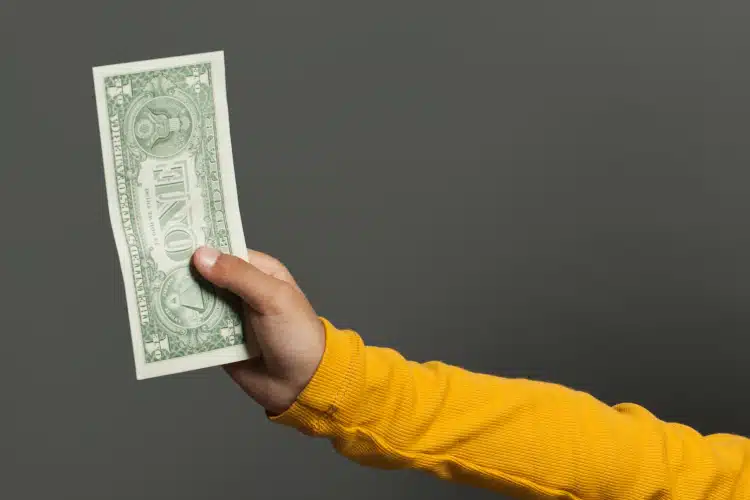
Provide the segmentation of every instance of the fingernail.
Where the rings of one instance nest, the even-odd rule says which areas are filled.
[[[203,247],[198,250],[197,255],[197,260],[201,267],[205,269],[209,269],[213,266],[220,255],[219,251],[213,248],[209,247]]]

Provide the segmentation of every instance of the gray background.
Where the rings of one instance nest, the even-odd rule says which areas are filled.
[[[3,498],[148,499],[283,498],[491,498],[489,493],[440,482],[414,472],[374,472],[345,461],[329,445],[273,424],[217,368],[143,382],[135,381],[122,281],[108,219],[91,74],[91,66],[212,50],[225,50],[238,191],[248,245],[275,255],[289,265],[319,311],[340,326],[356,328],[370,344],[393,346],[415,360],[439,359],[478,371],[551,380],[593,393],[608,403],[641,403],[665,420],[678,420],[702,431],[750,434],[747,358],[750,321],[750,238],[746,218],[750,204],[750,63],[749,3],[743,1],[437,2],[203,2],[2,2],[0,7],[2,167],[1,176],[3,312],[2,482]]]

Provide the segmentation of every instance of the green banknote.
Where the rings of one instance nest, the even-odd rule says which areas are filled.
[[[192,253],[200,246],[207,245],[244,258],[247,254],[236,194],[227,105],[223,52],[208,53],[97,67],[93,71],[109,213],[124,282],[137,378],[141,379],[181,372],[247,359],[254,354],[244,335],[241,314],[234,298],[221,293],[199,277],[191,266]]]

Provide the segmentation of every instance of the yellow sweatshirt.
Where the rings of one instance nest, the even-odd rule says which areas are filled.
[[[293,406],[272,420],[295,428],[306,434],[329,438],[339,453],[361,464],[383,468],[409,468],[423,470],[438,477],[488,488],[519,498],[616,500],[639,499],[707,500],[712,499],[750,499],[750,440],[736,435],[722,434],[704,436],[684,425],[662,422],[645,409],[633,404],[606,405],[589,395],[554,384],[478,374],[437,362],[421,364],[408,361],[391,349],[365,346],[355,331],[337,329],[325,319],[327,348],[316,374]]]

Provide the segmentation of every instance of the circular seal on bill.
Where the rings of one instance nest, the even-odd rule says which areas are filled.
[[[188,267],[179,267],[170,272],[166,277],[158,291],[158,303],[160,315],[165,322],[167,327],[174,331],[184,331],[199,328],[205,325],[211,325],[222,312],[223,306],[211,289],[209,284],[201,284],[192,276]]]
[[[189,109],[183,102],[174,97],[166,95],[160,95],[146,101],[136,110],[133,122],[133,130],[137,144],[145,153],[157,157],[164,158],[172,156],[180,152],[188,145],[194,129],[194,121]]]

